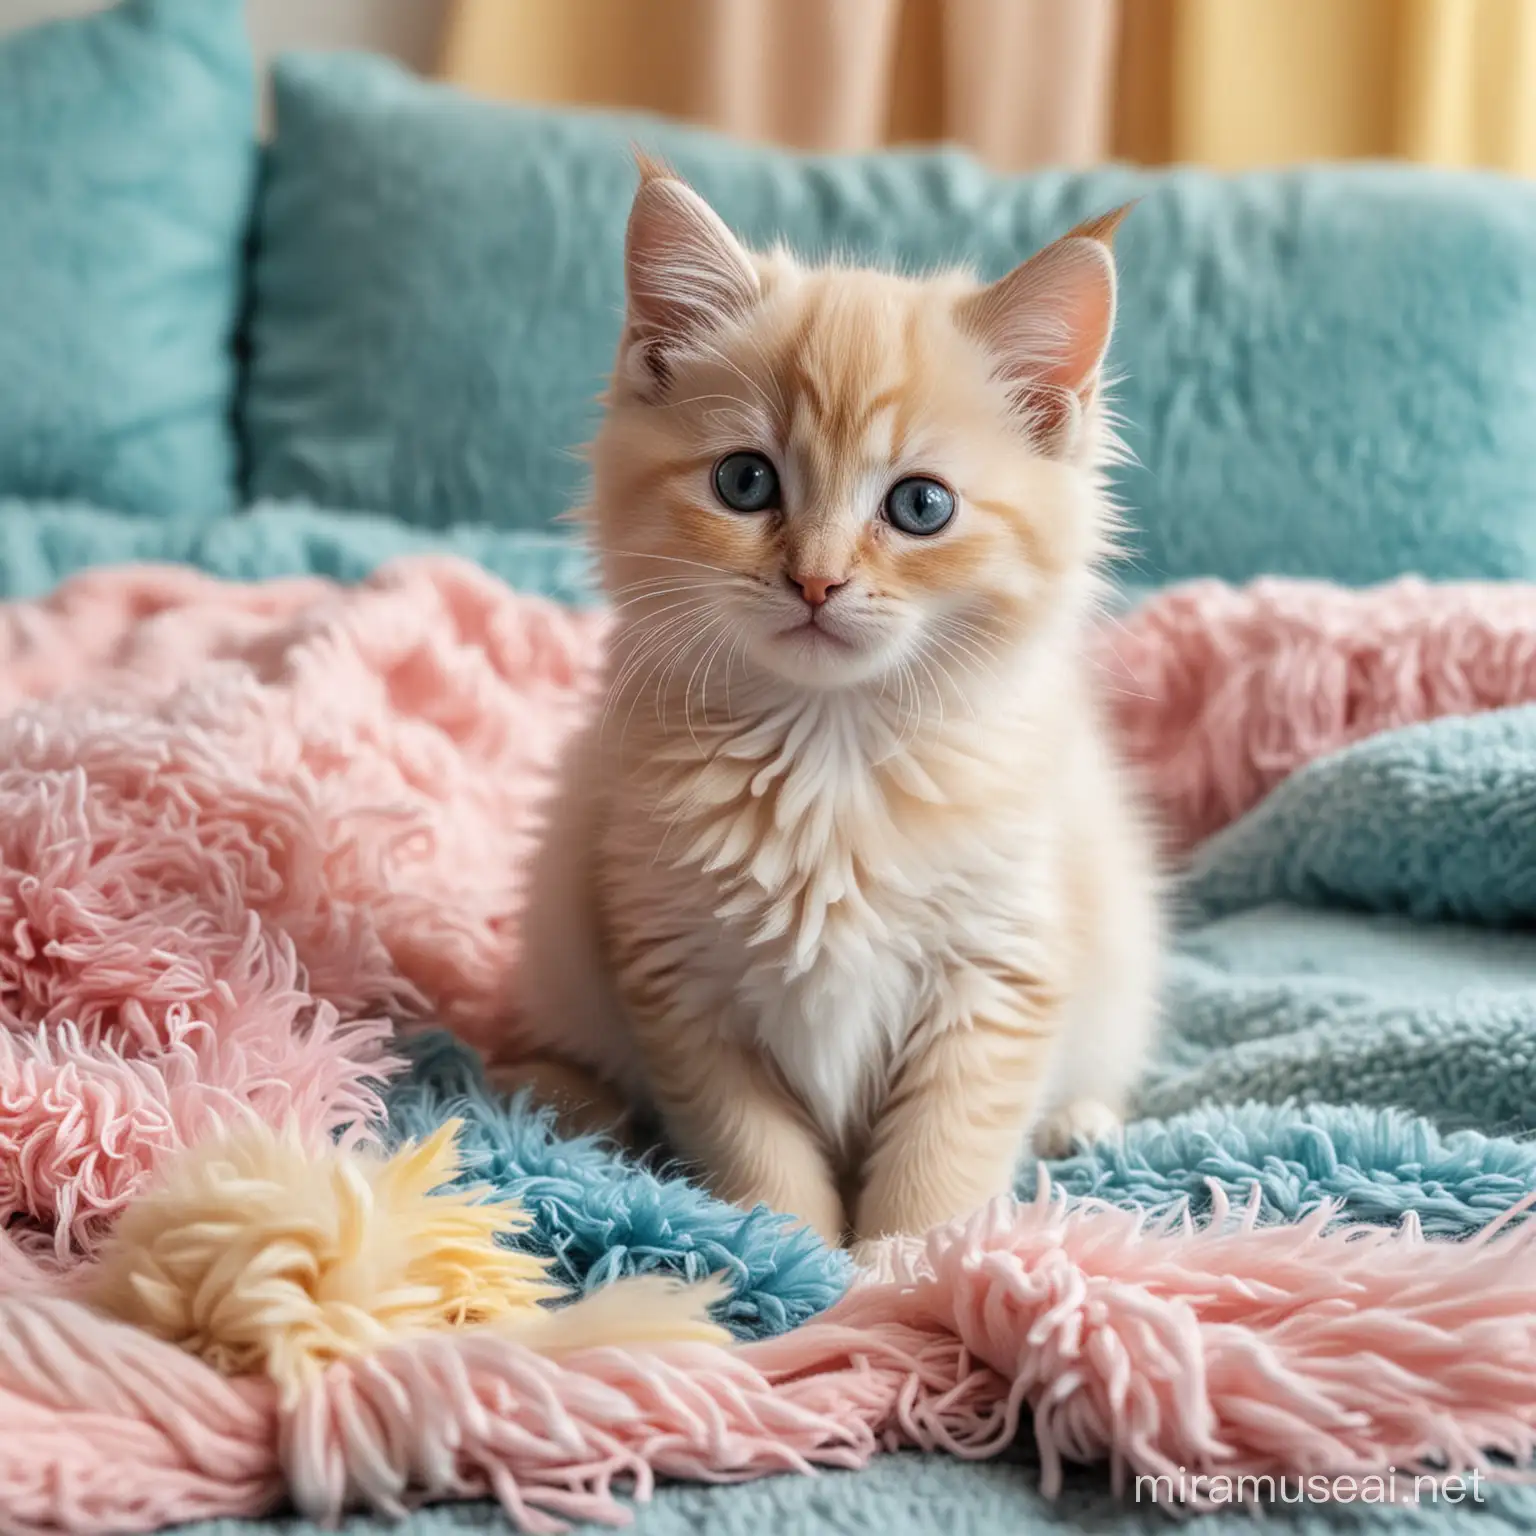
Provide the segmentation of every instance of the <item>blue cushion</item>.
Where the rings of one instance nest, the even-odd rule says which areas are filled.
[[[237,494],[233,349],[255,160],[253,75],[239,0],[130,0],[109,12],[42,25],[0,40],[0,494],[79,497],[140,514],[228,508]]]
[[[231,517],[210,517],[199,512],[152,520],[81,504],[0,498],[0,601],[41,597],[64,579],[88,567],[139,562],[185,564],[227,580],[250,581],[314,574],[345,582],[361,581],[386,561],[405,556],[452,554],[478,563],[517,590],[578,606],[589,606],[597,593],[586,548],[567,536],[465,523],[445,532],[414,529],[396,520],[352,511],[337,511],[300,503],[261,503]]]
[[[277,138],[261,217],[247,430],[256,493],[383,509],[425,526],[462,519],[541,528],[580,495],[581,472],[570,450],[590,435],[620,321],[622,232],[635,178],[627,144],[635,138],[674,161],[746,237],[917,265],[959,258],[995,275],[1084,216],[1142,196],[1120,236],[1123,318],[1112,356],[1136,464],[1117,473],[1141,581],[1213,574],[1237,581],[1267,571],[1366,583],[1412,569],[1443,577],[1536,575],[1536,185],[1487,177],[1365,166],[1227,177],[1192,171],[1142,173],[1123,168],[1004,179],[951,151],[811,159],[647,120],[478,103],[372,59],[332,55],[291,57],[276,72]]]

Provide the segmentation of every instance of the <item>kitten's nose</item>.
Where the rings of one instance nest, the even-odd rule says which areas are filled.
[[[830,593],[845,584],[845,579],[820,576],[809,576],[792,574],[789,578],[792,584],[798,587],[806,602],[815,607],[823,605],[827,600]]]

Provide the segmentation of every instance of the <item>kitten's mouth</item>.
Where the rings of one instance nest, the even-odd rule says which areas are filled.
[[[780,632],[780,639],[795,639],[811,645],[822,645],[843,650],[855,649],[851,643],[834,634],[816,621],[813,615],[801,623]]]

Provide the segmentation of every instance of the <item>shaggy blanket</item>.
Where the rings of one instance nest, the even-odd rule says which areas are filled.
[[[352,592],[311,580],[232,588],[179,569],[137,568],[78,576],[45,602],[0,609],[0,1525],[118,1530],[269,1507],[286,1492],[310,1513],[490,1490],[530,1528],[559,1515],[612,1515],[615,1479],[751,1476],[773,1468],[853,1464],[899,1443],[991,1454],[1029,1411],[1045,1462],[1108,1458],[1117,1476],[1184,1465],[1243,1472],[1527,1457],[1536,1416],[1536,1304],[1526,1230],[1452,1250],[1419,1233],[1465,1234],[1536,1188],[1536,1159],[1521,1142],[1478,1134],[1526,1126],[1536,1008],[1536,917],[1536,711],[1502,708],[1536,698],[1536,628],[1529,591],[1410,584],[1357,595],[1296,583],[1175,588],[1101,632],[1121,732],[1192,861],[1188,926],[1169,978],[1170,1035],[1123,1147],[1093,1149],[1053,1169],[1059,1195],[980,1215],[847,1293],[847,1263],[771,1215],[719,1206],[661,1164],[636,1166],[484,1094],[473,1055],[426,1024],[486,1046],[516,998],[516,919],[531,805],[601,649],[602,620],[512,594],[470,565],[431,558],[399,562]],[[522,1199],[533,1221],[521,1239],[579,1288],[644,1270],[726,1276],[724,1318],[748,1348],[690,1345],[552,1361],[472,1332],[415,1342],[338,1372],[297,1405],[98,1316],[69,1297],[71,1282],[166,1158],[240,1111],[351,1141],[408,1136],[460,1116],[473,1174]],[[1343,1369],[1342,1318],[1375,1337],[1379,1370]],[[1339,1219],[1378,1223],[1408,1215],[1406,1228],[1365,1241]]]

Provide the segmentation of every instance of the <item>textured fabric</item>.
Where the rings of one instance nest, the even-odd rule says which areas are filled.
[[[1188,893],[1203,913],[1216,917],[1275,899],[1318,899],[1374,910],[1503,926],[1536,924],[1536,706],[1443,720],[1369,738],[1299,771],[1276,789],[1252,815],[1206,845],[1198,856]]]
[[[231,1382],[191,1354],[37,1287],[0,1286],[0,1422],[8,1445],[32,1452],[0,1465],[0,1498],[14,1528],[78,1533],[139,1529],[203,1513],[265,1512],[278,1484],[307,1515],[334,1521],[349,1504],[402,1514],[411,1493],[426,1501],[492,1492],[521,1529],[551,1531],[562,1516],[624,1521],[617,1478],[645,1500],[658,1477],[714,1482],[852,1466],[907,1445],[976,1461],[1003,1454],[1029,1425],[1047,1498],[1063,1491],[1066,1460],[1107,1468],[1112,1492],[1201,1511],[1241,1500],[1295,1502],[1335,1487],[1376,1504],[1454,1479],[1455,1496],[1481,1502],[1494,1478],[1536,1482],[1536,1289],[1531,1266],[1536,1224],[1495,1220],[1470,1243],[1431,1241],[1410,1221],[1396,1231],[1340,1225],[1326,1205],[1292,1226],[1262,1223],[1257,1200],[1235,1213],[1218,1194],[1204,1224],[1093,1201],[1063,1202],[1043,1176],[1032,1201],[1001,1198],[919,1240],[888,1242],[874,1267],[822,1316],[777,1337],[732,1349],[680,1312],[677,1291],[636,1278],[542,1317],[538,1335],[562,1340],[556,1352],[493,1325],[393,1338],[365,1356],[344,1355],[288,1393],[262,1375]],[[654,1315],[639,1341],[582,1346],[598,1326],[622,1338],[641,1307]],[[247,1199],[262,1188],[238,1179],[228,1194]]]
[[[998,168],[1097,163],[1105,158],[1118,0],[838,0],[594,0],[569,0],[558,7],[536,0],[452,0],[445,27],[442,76],[479,94],[520,101],[642,108],[753,139],[819,150],[865,150],[887,143],[942,142],[964,145]]]
[[[1163,1010],[1178,1025],[1135,1097],[1141,1114],[1164,1117],[1209,1102],[1309,1100],[1403,1106],[1450,1130],[1467,1126],[1519,1135],[1536,1127],[1536,940],[1530,933],[1505,934],[1332,911],[1323,917],[1279,903],[1192,931],[1169,967]]]
[[[0,41],[0,495],[79,498],[147,516],[222,511],[233,505],[237,487],[236,445],[232,428],[236,371],[232,340],[240,300],[255,157],[252,71],[240,0],[128,0],[105,14],[54,22]]]
[[[1205,0],[1140,0],[1122,7],[1115,154],[1137,161],[1189,163],[1231,168],[1391,156],[1442,166],[1482,166],[1527,175],[1536,170],[1536,120],[1528,110],[1536,11],[1526,0],[1390,0],[1383,3],[1340,4],[1335,0],[1244,0],[1236,6]]]
[[[1171,1521],[1165,1509],[1127,1504],[1104,1490],[1098,1469],[1069,1470],[1062,1496],[1049,1501],[1038,1490],[1039,1469],[1022,1446],[999,1462],[961,1462],[942,1452],[893,1454],[860,1471],[825,1471],[814,1477],[784,1475],[733,1488],[674,1485],[658,1487],[652,1502],[636,1510],[628,1536],[886,1536],[933,1536],[933,1532],[954,1532],[958,1536],[1043,1536],[1047,1533],[1093,1532],[1097,1536],[1167,1536]],[[1361,1503],[1299,1506],[1269,1512],[1288,1536],[1336,1536],[1339,1532],[1422,1533],[1426,1536],[1527,1536],[1536,1523],[1536,1489],[1499,1487],[1485,1490],[1487,1501],[1370,1507]],[[497,1506],[481,1502],[427,1507],[410,1514],[410,1536],[505,1536],[505,1516]],[[262,1526],[277,1536],[398,1536],[400,1526],[384,1517],[357,1515],[328,1527],[289,1517]],[[1251,1509],[1202,1514],[1199,1536],[1253,1536],[1255,1520]],[[224,1520],[184,1526],[177,1536],[253,1536],[250,1523]],[[581,1536],[605,1536],[608,1526],[580,1524],[572,1528]]]
[[[1335,1202],[1342,1218],[1361,1223],[1397,1224],[1410,1212],[1429,1234],[1459,1239],[1510,1208],[1536,1187],[1536,1145],[1509,1137],[1489,1137],[1470,1129],[1442,1136],[1428,1120],[1399,1110],[1350,1105],[1253,1102],[1234,1106],[1208,1105],[1168,1119],[1133,1121],[1121,1142],[1105,1142],[1049,1165],[1057,1187],[1075,1196],[1096,1196],[1158,1212],[1186,1202],[1196,1215],[1207,1212],[1218,1187],[1234,1204],[1250,1198],[1257,1186],[1265,1220],[1294,1222],[1325,1201]]]
[[[921,265],[960,260],[995,275],[1083,217],[1141,195],[1117,242],[1123,276],[1122,323],[1110,359],[1137,464],[1118,473],[1140,580],[1290,573],[1364,584],[1414,570],[1436,577],[1536,576],[1536,507],[1531,498],[1536,376],[1536,189],[1523,183],[1364,166],[1255,175],[1229,180],[1193,171],[1146,175],[1119,168],[1002,180],[955,153],[900,153],[861,159],[804,159],[653,121],[555,113],[470,101],[377,61],[332,56],[291,58],[276,73],[277,135],[260,219],[246,432],[255,493],[386,510],[415,523],[542,527],[581,496],[582,473],[570,450],[591,435],[620,320],[622,230],[634,184],[631,139],[674,160],[746,238]]]
[[[852,1268],[831,1254],[805,1228],[791,1233],[765,1209],[748,1215],[710,1198],[666,1164],[639,1165],[596,1138],[560,1138],[548,1114],[522,1103],[511,1106],[488,1089],[478,1054],[451,1035],[429,1030],[399,1044],[411,1069],[393,1084],[385,1099],[389,1141],[426,1136],[449,1118],[463,1122],[459,1140],[466,1180],[481,1183],[521,1203],[532,1221],[522,1244],[554,1260],[552,1277],[586,1293],[625,1275],[666,1273],[697,1281],[716,1274],[729,1278],[729,1296],[715,1314],[741,1338],[777,1335],[821,1311],[842,1294]]]
[[[596,595],[590,561],[582,547],[563,535],[463,523],[446,530],[422,530],[386,517],[325,509],[301,503],[263,503],[235,516],[211,517],[195,512],[174,518],[148,520],[81,504],[0,499],[0,599],[40,598],[69,576],[95,566],[133,562],[185,565],[223,579],[245,582],[310,575],[357,583],[395,557],[440,552],[472,561],[518,590],[573,604],[589,605]]]
[[[1170,968],[1165,1008],[1172,1025],[1165,1053],[1137,1094],[1141,1112],[1165,1117],[1209,1101],[1315,1099],[1411,1109],[1445,1128],[1524,1133],[1536,1123],[1536,808],[1536,707],[1426,723],[1373,737],[1298,771],[1246,817],[1201,847],[1184,893],[1192,923]]]
[[[510,1465],[541,1491],[561,1456],[585,1469],[565,1508],[586,1509],[607,1490],[593,1466],[707,1471],[723,1453],[743,1471],[871,1452],[884,1430],[919,1443],[991,1450],[1013,1432],[988,1372],[958,1377],[953,1335],[1046,1413],[1050,1435],[1102,1449],[1120,1431],[1102,1402],[1079,1420],[1042,1390],[989,1266],[976,1266],[968,1302],[916,1338],[878,1323],[884,1353],[852,1384],[814,1327],[778,1359],[795,1411],[764,1434],[776,1396],[697,1357],[681,1378],[624,1370],[622,1389],[666,1423],[684,1379],[727,1417],[688,1415],[679,1440],[548,1441],[533,1403],[581,1398],[572,1381],[500,1346],[405,1353],[338,1380],[294,1413],[279,1466],[275,1407],[61,1305],[16,1297],[39,1282],[31,1253],[88,1250],[142,1173],[208,1115],[260,1087],[259,1113],[292,1107],[273,1081],[304,1073],[299,1107],[325,1125],[367,1106],[360,1076],[385,1072],[374,1015],[438,1018],[482,1034],[513,996],[508,945],[529,792],[595,650],[599,624],[511,598],[471,567],[443,561],[401,564],[350,596],[313,579],[241,591],[167,569],[85,575],[43,605],[8,611],[10,706],[70,689],[57,704],[11,717],[8,883],[11,995],[25,1029],[10,1036],[8,1227],[0,1253],[1,1335],[28,1341],[0,1358],[20,1426],[47,1400],[15,1487],[39,1516],[96,1510],[117,1529],[129,1519],[265,1507],[282,1474],[312,1512],[332,1509],[349,1486],[392,1498],[390,1456],[441,1480],[451,1443],[477,1468]],[[1297,1219],[1328,1198],[1373,1224],[1406,1212],[1440,1235],[1466,1233],[1534,1185],[1530,1149],[1512,1139],[1444,1135],[1435,1127],[1525,1128],[1536,937],[1490,924],[1527,912],[1526,859],[1492,851],[1529,835],[1536,709],[1445,720],[1372,739],[1296,775],[1201,854],[1170,988],[1168,1039],[1143,1107],[1203,1096],[1270,1101],[1132,1129],[1125,1151],[1089,1153],[1060,1167],[1068,1188],[1165,1207],[1208,1175],[1235,1195],[1257,1176],[1256,1217]],[[552,1141],[542,1120],[489,1100],[464,1049],[429,1036],[413,1046],[414,1071],[386,1089],[395,1136],[467,1111],[479,1172],[529,1204],[535,1243],[582,1289],[619,1272],[724,1270],[738,1331],[769,1336],[821,1309],[843,1280],[826,1250],[593,1147]],[[1295,785],[1310,823],[1360,828],[1355,857],[1389,871],[1338,894],[1379,914],[1343,914],[1328,880],[1288,874],[1289,833],[1265,843],[1266,812]],[[534,1459],[485,1433],[477,1403],[522,1404]],[[1334,1106],[1275,1107],[1287,1095],[1418,1106],[1429,1120]],[[1215,1388],[1264,1445],[1263,1418],[1241,1405],[1258,1377],[1237,1373]],[[1315,1318],[1322,1355],[1286,1354],[1292,1382],[1338,1349],[1328,1320]],[[337,1008],[301,1037],[291,1029],[308,992]],[[1395,821],[1407,783],[1431,817],[1422,828]],[[1300,845],[1297,868],[1328,869],[1326,836]],[[1371,1285],[1393,1285],[1411,1245],[1393,1249]],[[148,956],[151,986],[125,1000],[123,980]],[[1451,810],[1469,855],[1450,860],[1442,837]],[[1465,928],[1403,916],[1450,910],[1481,922]],[[406,1383],[445,1413],[404,1414]],[[869,1472],[871,1508],[904,1470]],[[165,1472],[131,1484],[115,1457]],[[1500,1041],[1479,1031],[1497,1008],[1512,1025]],[[1420,1011],[1412,1032],[1394,1034],[1405,999]],[[88,1485],[51,1475],[66,1453]],[[1309,1021],[1285,1012],[1295,995],[1316,1004]],[[190,1402],[206,1432],[175,1431]],[[82,1468],[80,1435],[106,1436]],[[110,1166],[90,1154],[113,1131]],[[440,1490],[482,1487],[475,1470]]]
[[[1421,720],[1536,702],[1536,629],[1529,590],[1521,584],[1477,583],[1433,584],[1406,578],[1360,594],[1323,583],[1262,580],[1238,589],[1213,581],[1189,582],[1133,609],[1104,633],[1100,657],[1126,753],[1149,768],[1151,790],[1171,849],[1186,849],[1248,810],[1298,767],[1353,741]]]

